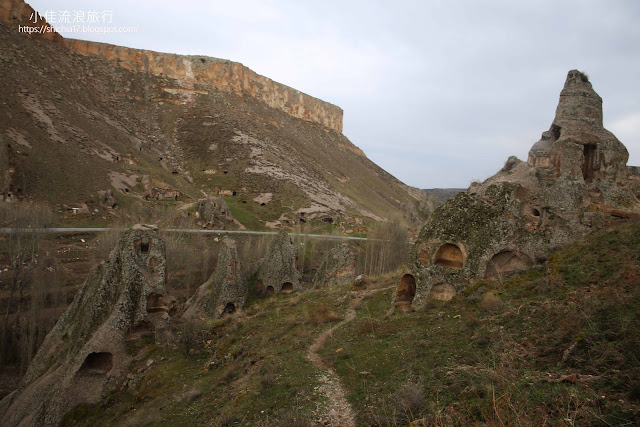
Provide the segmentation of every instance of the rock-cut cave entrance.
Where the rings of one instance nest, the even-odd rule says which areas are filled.
[[[289,293],[293,292],[293,284],[290,282],[284,282],[280,290],[280,292],[285,293]]]
[[[449,243],[444,243],[438,250],[435,256],[434,264],[439,265],[450,268],[455,269],[461,270],[464,265],[464,257],[461,249],[457,245]]]
[[[269,285],[267,287],[265,292],[267,296],[273,296],[275,294],[275,290],[273,286]]]
[[[416,282],[414,276],[410,274],[406,274],[402,276],[402,277],[396,291],[396,302],[400,302],[411,303],[415,297],[416,289]]]
[[[508,250],[503,250],[494,255],[487,263],[484,278],[487,279],[491,278],[500,279],[500,280],[518,271],[524,270],[530,267],[533,263],[524,255]]]
[[[84,374],[105,375],[112,369],[113,365],[113,355],[108,352],[95,352],[88,354],[83,363],[77,373]]]
[[[223,311],[223,314],[232,314],[236,311],[236,307],[234,303],[230,302],[228,303],[227,303]]]

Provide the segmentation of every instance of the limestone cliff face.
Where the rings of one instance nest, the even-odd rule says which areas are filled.
[[[37,15],[37,22],[34,9],[22,0],[0,0],[0,19],[14,26],[16,32],[18,32],[18,26],[28,26],[41,28],[41,32],[32,34],[32,36],[41,37],[52,41],[60,45],[64,45],[63,37],[52,29],[52,27],[41,17]]]
[[[318,123],[341,133],[343,111],[339,107],[308,95],[258,74],[241,64],[227,60],[200,56],[188,56],[155,52],[146,50],[135,49],[101,43],[70,39],[64,39],[65,46],[82,55],[96,55],[131,71],[144,72],[159,76],[172,78],[182,81],[186,87],[194,84],[207,85],[214,85],[220,90],[242,96],[247,95],[260,100],[273,108],[279,109],[294,117]]]

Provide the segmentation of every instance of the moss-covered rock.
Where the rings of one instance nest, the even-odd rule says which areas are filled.
[[[92,270],[71,305],[47,336],[31,364],[18,390],[5,398],[0,404],[1,424],[5,426],[22,425],[54,426],[58,424],[66,412],[80,404],[98,402],[104,393],[115,388],[127,371],[131,358],[127,353],[127,342],[149,337],[162,332],[169,322],[168,309],[165,299],[165,271],[166,267],[165,244],[159,237],[156,228],[151,226],[136,226],[121,234],[117,244],[107,260]]]

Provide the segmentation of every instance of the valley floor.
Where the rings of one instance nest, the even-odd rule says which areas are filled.
[[[344,425],[486,425],[638,425],[640,417],[640,225],[630,225],[597,236],[555,254],[544,264],[501,283],[479,282],[448,302],[429,303],[427,307],[407,313],[391,312],[390,301],[400,273],[370,279],[365,290],[344,286],[250,300],[242,314],[202,324],[179,324],[179,337],[174,346],[131,348],[137,359],[126,381],[99,404],[78,407],[64,418],[67,425]]]

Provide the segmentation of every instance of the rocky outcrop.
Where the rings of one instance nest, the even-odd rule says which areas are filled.
[[[102,207],[115,209],[117,206],[117,202],[113,194],[113,189],[108,189],[106,190],[98,191],[98,199],[99,203]]]
[[[79,54],[100,56],[117,65],[132,71],[149,73],[158,76],[163,76],[180,80],[185,88],[192,88],[194,84],[206,86],[211,85],[222,91],[242,96],[250,96],[264,102],[269,106],[283,111],[294,117],[317,123],[341,133],[343,112],[339,107],[308,95],[258,74],[241,64],[227,60],[202,56],[190,56],[162,53],[101,43],[70,39],[63,39],[66,46]],[[181,88],[166,88],[177,90]]]
[[[627,173],[628,150],[602,124],[602,100],[593,90],[587,76],[573,69],[568,75],[552,125],[532,147],[527,163],[513,157],[509,158],[502,170],[481,184],[473,184],[465,193],[461,193],[436,210],[421,230],[411,255],[411,272],[404,275],[394,296],[394,304],[403,306],[424,304],[430,294],[434,294],[433,299],[449,299],[457,292],[481,279],[504,280],[508,275],[543,261],[557,248],[583,238],[589,233],[601,229],[616,218],[634,216],[640,212],[640,204],[630,189]]]
[[[195,295],[187,301],[183,317],[187,319],[195,319],[218,318],[226,314],[231,314],[242,309],[247,295],[247,284],[240,273],[240,265],[235,241],[225,236],[222,242],[222,246],[219,254],[216,268],[207,281],[199,287]]]
[[[40,37],[50,40],[60,45],[64,45],[64,40],[62,36],[53,29],[53,27],[29,5],[22,0],[0,0],[0,19],[14,26],[15,31],[19,31],[18,26],[25,27],[34,27],[38,32],[28,33],[21,31],[25,36]]]
[[[196,216],[198,219],[198,224],[207,229],[224,229],[226,223],[233,222],[233,216],[224,199],[220,197],[213,198],[208,196],[206,199],[199,200],[196,206]]]
[[[65,413],[79,404],[99,402],[104,393],[114,389],[127,372],[127,368],[132,359],[131,346],[138,340],[158,334],[165,328],[169,320],[165,298],[165,246],[153,226],[138,226],[122,233],[108,260],[97,266],[92,270],[71,305],[47,336],[31,364],[18,389],[0,402],[1,426],[27,425],[57,426]]]
[[[352,283],[356,275],[356,263],[355,256],[352,251],[350,246],[346,243],[342,244],[331,249],[317,271],[312,281],[314,287],[318,288],[326,286],[343,285]]]
[[[282,292],[289,292],[301,290],[301,275],[297,268],[298,260],[298,249],[285,231],[281,230],[270,244],[268,251],[258,270],[256,288],[258,292],[263,292],[267,295],[271,295]]]

